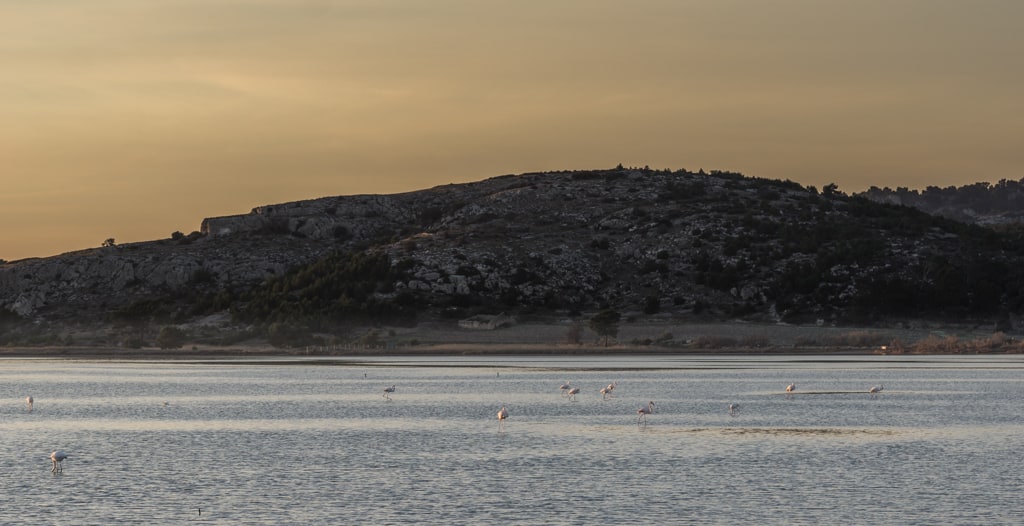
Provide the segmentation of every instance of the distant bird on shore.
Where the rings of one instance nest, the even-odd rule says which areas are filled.
[[[30,395],[26,397],[27,409],[27,411],[31,413],[33,410],[34,398]]]
[[[637,411],[638,416],[637,423],[638,427],[640,425],[642,420],[644,426],[648,425],[647,424],[647,415],[654,412],[655,403],[651,400],[646,406],[641,406]]]
[[[563,397],[567,396],[567,391],[571,389],[571,383],[567,381],[564,383],[559,387],[561,395]]]
[[[508,412],[505,406],[503,405],[497,413],[497,417],[499,424],[499,432],[503,431],[504,427],[504,422],[508,417]]]
[[[607,399],[607,398],[612,396],[612,392],[615,388],[617,386],[617,382],[613,382],[600,390],[603,399]]]
[[[796,384],[795,383],[791,383],[785,388],[786,393],[790,393],[794,392],[796,388]]]
[[[882,392],[884,388],[884,386],[880,384],[881,385],[873,386],[868,391],[873,397]]]
[[[51,472],[55,473],[62,472],[62,463],[68,456],[65,452],[58,450],[51,453],[50,458],[53,466]]]
[[[397,386],[393,385],[392,386],[384,388],[383,397],[387,400],[391,401],[390,394],[396,391],[396,387]]]
[[[728,410],[730,414],[730,415],[735,416],[738,412],[740,408],[739,404],[733,403],[732,403],[728,405]]]
[[[570,389],[569,388],[568,395],[568,399],[571,401],[576,401],[576,397],[575,399],[576,394],[580,392],[581,388],[578,386]]]

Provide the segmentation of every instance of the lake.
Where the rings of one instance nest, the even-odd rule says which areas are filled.
[[[102,361],[35,359],[0,359],[0,512],[0,517],[22,524],[463,524],[1020,524],[1024,509],[1020,495],[1024,474],[1024,356],[599,356],[408,357],[239,361]],[[50,452],[59,448],[68,454],[61,473],[51,473]],[[656,402],[646,426],[637,424],[637,407]],[[574,402],[563,396],[558,386],[566,382],[582,387]],[[504,404],[511,414],[500,431],[496,413]],[[603,399],[598,389],[615,382],[612,398]],[[867,394],[872,385],[885,385],[880,395]],[[31,414],[24,400],[29,393],[35,398]],[[382,389],[396,385],[388,401]]]

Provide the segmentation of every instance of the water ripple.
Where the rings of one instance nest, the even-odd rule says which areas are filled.
[[[176,524],[189,521],[217,524],[582,524],[586,523],[759,524],[1015,524],[1024,513],[1016,495],[1024,462],[1019,454],[1024,428],[1019,367],[979,367],[979,361],[944,358],[940,362],[794,359],[768,363],[762,359],[657,359],[646,369],[642,360],[603,359],[599,368],[586,358],[560,358],[529,367],[529,359],[505,361],[472,366],[430,358],[426,368],[407,358],[400,364],[199,364],[8,361],[0,379],[12,402],[0,406],[0,517],[16,517],[19,524]],[[70,454],[61,474],[50,474],[49,452],[60,447]],[[636,408],[650,399],[658,403],[646,427],[636,426]],[[567,380],[585,387],[575,403],[561,397],[557,386]],[[512,414],[501,433],[494,412],[504,403]],[[616,380],[615,398],[604,401],[596,390]],[[797,396],[786,397],[780,388],[793,381],[805,389]],[[26,413],[21,392],[35,395],[36,411]],[[885,382],[884,394],[872,398],[861,390]],[[390,403],[381,396],[383,385],[399,385]],[[740,413],[729,415],[727,404],[740,403]]]

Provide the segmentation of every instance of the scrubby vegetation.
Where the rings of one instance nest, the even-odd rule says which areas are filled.
[[[266,327],[265,334],[271,344],[281,347],[321,344],[322,342],[312,337],[314,333],[335,333],[356,324],[369,325],[382,323],[407,324],[416,319],[414,300],[407,295],[393,293],[393,283],[401,277],[400,271],[391,265],[387,255],[367,252],[333,253],[311,264],[297,268],[280,277],[273,278],[256,288],[231,299],[232,311],[236,321]]]
[[[237,298],[235,313],[239,321],[265,323],[305,323],[314,328],[327,328],[353,321],[365,322],[369,321],[386,322],[406,321],[415,317],[415,311],[402,305],[393,293],[392,284],[400,278],[385,254],[361,252],[344,254],[336,253],[294,270],[278,278],[272,278],[262,285]]]

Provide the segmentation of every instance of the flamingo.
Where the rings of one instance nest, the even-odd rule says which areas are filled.
[[[787,394],[790,394],[795,391],[796,387],[796,383],[792,383],[787,386],[785,390]]]
[[[504,422],[508,417],[508,412],[505,406],[503,405],[497,413],[497,418],[499,422],[499,433],[504,429]]]
[[[30,395],[26,397],[27,408],[28,412],[32,412],[33,408],[34,398]]]
[[[611,391],[612,390],[608,388],[610,387],[605,387],[599,390],[599,391],[602,395],[602,399],[606,400],[609,395],[610,395]]]
[[[562,398],[563,397],[567,396],[567,391],[571,389],[571,385],[567,380],[566,382],[562,384],[559,388],[561,393]]]
[[[52,462],[53,466],[51,472],[55,473],[62,472],[62,461],[66,459],[68,456],[65,452],[58,450],[51,453],[50,458]]]
[[[655,404],[653,401],[649,401],[647,407],[641,406],[637,411],[638,416],[637,423],[639,427],[641,420],[643,421],[644,426],[646,426],[647,422],[646,416],[654,412],[654,408]]]
[[[728,405],[728,408],[730,415],[735,416],[737,412],[738,412],[740,407],[739,404],[733,403],[732,403]]]
[[[570,401],[576,401],[575,395],[579,392],[580,392],[581,388],[577,386],[577,387],[570,388],[568,392],[568,397]]]
[[[880,384],[881,385],[873,386],[871,387],[868,392],[873,396],[875,396],[879,393],[884,389],[884,386]]]
[[[391,401],[390,394],[391,393],[395,392],[396,387],[397,386],[393,385],[392,386],[384,388],[383,397],[387,400]]]

